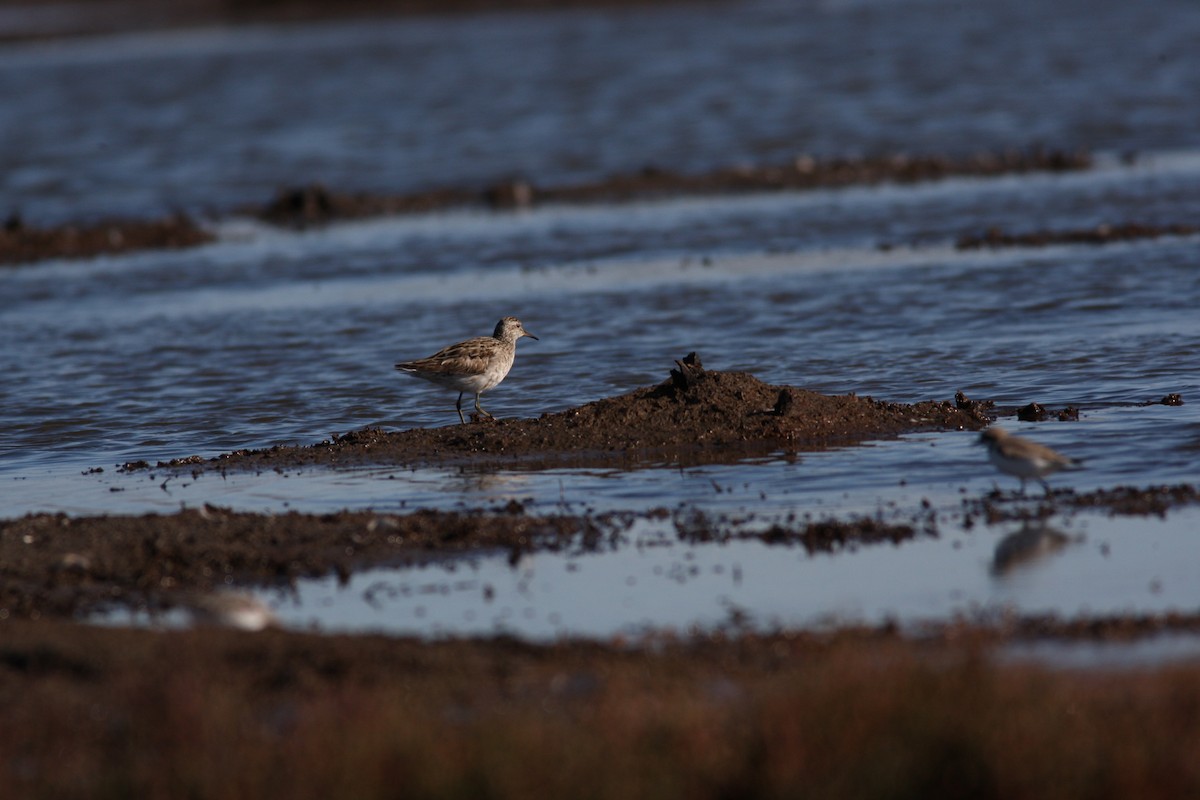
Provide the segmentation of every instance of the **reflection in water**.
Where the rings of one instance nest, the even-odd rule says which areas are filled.
[[[205,594],[198,594],[187,599],[186,608],[194,624],[232,628],[247,631],[260,631],[279,624],[275,614],[261,598],[249,592],[229,590],[218,590]]]
[[[514,562],[505,552],[474,553],[467,558],[364,570],[342,580],[335,576],[301,579],[283,593],[277,588],[260,591],[286,628],[340,632],[374,632],[425,637],[511,635],[536,641],[639,635],[647,631],[717,631],[732,625],[768,630],[890,623],[906,626],[959,618],[993,619],[991,612],[1080,618],[1117,614],[1155,614],[1198,607],[1200,588],[1194,579],[1194,532],[1200,513],[1193,509],[1137,523],[1089,514],[1068,524],[1086,526],[1088,541],[1108,545],[1073,548],[1069,559],[1047,559],[1040,568],[1011,574],[1012,579],[996,580],[996,575],[1079,542],[1082,536],[1031,522],[994,548],[1002,567],[990,572],[978,567],[993,560],[993,538],[972,534],[917,538],[897,546],[878,545],[810,556],[800,547],[767,544],[756,539],[694,545],[680,542],[669,518],[636,521],[619,546],[586,553],[573,549],[527,553]]]
[[[1006,536],[997,544],[992,560],[991,573],[996,576],[1004,576],[1012,571],[1041,560],[1063,549],[1072,540],[1066,534],[1050,526],[1043,520],[1024,523],[1020,529]]]
[[[491,502],[504,502],[520,499],[519,494],[529,492],[530,476],[523,473],[473,470],[466,469],[444,477],[441,484],[443,490],[453,495],[459,495],[469,498],[468,504],[485,504]]]

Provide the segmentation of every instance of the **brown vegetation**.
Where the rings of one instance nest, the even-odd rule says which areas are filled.
[[[738,637],[627,647],[579,643],[533,646],[507,640],[425,643],[401,639],[201,630],[163,633],[83,628],[66,623],[6,623],[0,649],[0,698],[7,723],[0,728],[0,789],[7,798],[222,798],[434,797],[767,798],[1144,798],[1197,796],[1200,787],[1200,671],[1184,666],[1134,672],[1078,672],[995,663],[974,643],[920,645],[880,635]]]

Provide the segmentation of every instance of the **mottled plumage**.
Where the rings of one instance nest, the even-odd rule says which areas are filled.
[[[1031,478],[1039,481],[1048,495],[1051,490],[1043,477],[1058,471],[1080,467],[1080,461],[1061,454],[1046,446],[1012,434],[998,427],[992,427],[982,432],[977,443],[987,447],[990,461],[1002,472],[1019,478],[1021,482],[1021,492],[1024,493],[1026,480]]]
[[[522,337],[539,338],[525,331],[520,320],[511,316],[500,319],[491,337],[477,337],[449,346],[426,358],[397,363],[395,369],[458,391],[459,395],[456,406],[461,422],[466,423],[460,407],[464,393],[471,392],[475,397],[475,408],[482,416],[492,416],[479,405],[479,395],[499,384],[506,376],[513,365],[517,340]]]

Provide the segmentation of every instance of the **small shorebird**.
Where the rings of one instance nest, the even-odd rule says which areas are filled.
[[[990,427],[982,432],[976,444],[987,446],[990,461],[1002,472],[1019,478],[1021,482],[1021,493],[1024,494],[1026,480],[1031,478],[1039,481],[1048,495],[1051,491],[1043,476],[1065,469],[1072,469],[1081,466],[1081,462],[1076,459],[1063,455],[1050,448],[1025,438],[1013,435],[998,427]]]
[[[513,365],[517,340],[523,336],[539,339],[525,330],[520,320],[511,316],[500,319],[491,337],[477,337],[451,345],[426,358],[398,363],[396,369],[442,386],[460,391],[456,406],[461,422],[466,423],[461,408],[463,395],[471,391],[475,397],[475,410],[490,419],[491,414],[481,408],[479,400],[481,394],[499,384],[506,376]]]
[[[220,590],[206,594],[192,596],[186,605],[195,624],[232,628],[247,631],[259,631],[279,625],[279,620],[265,603],[250,593],[238,591]]]

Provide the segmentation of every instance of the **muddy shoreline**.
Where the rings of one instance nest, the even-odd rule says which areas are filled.
[[[0,523],[0,618],[72,617],[112,607],[161,610],[189,603],[192,596],[228,586],[286,586],[300,578],[350,574],[371,566],[413,564],[429,558],[502,551],[515,560],[524,552],[570,548],[581,551],[618,546],[636,514],[531,514],[515,500],[503,508],[465,512],[416,511],[409,513],[250,514],[206,505],[174,514],[75,518],[62,514],[36,514]],[[120,469],[133,474],[283,471],[361,465],[457,465],[471,470],[532,469],[570,465],[637,467],[647,465],[735,462],[751,454],[797,453],[924,430],[979,430],[1005,410],[958,393],[954,401],[897,404],[851,395],[830,397],[790,386],[769,385],[747,373],[705,370],[695,352],[677,362],[664,382],[535,419],[485,420],[430,429],[356,431],[311,445],[235,451],[208,459],[189,457],[158,463],[130,462]],[[769,545],[801,546],[811,553],[938,535],[937,512],[925,505],[900,519],[791,520],[749,533],[728,521],[679,510],[649,512],[648,517],[670,518],[681,541],[695,544],[718,543],[749,536]],[[1064,488],[1044,497],[997,491],[963,502],[961,525],[1044,519],[1063,512],[1100,509],[1112,514],[1165,516],[1171,509],[1200,502],[1198,486],[1118,487],[1083,493]]]
[[[1091,168],[1092,160],[1087,152],[1033,149],[983,153],[962,157],[949,155],[889,156],[855,159],[798,157],[789,163],[717,169],[703,174],[684,174],[656,166],[594,182],[563,186],[541,185],[525,180],[475,188],[445,187],[399,194],[376,194],[341,191],[314,184],[282,188],[266,203],[230,211],[234,216],[248,216],[278,226],[301,229],[347,220],[462,209],[503,211],[547,204],[617,203],[677,196],[726,194],[771,191],[794,191],[932,181],[964,176],[987,177],[1019,173],[1076,171]],[[87,258],[105,254],[199,246],[215,238],[204,222],[179,213],[154,220],[117,219],[43,227],[14,213],[9,216],[0,232],[0,265],[18,265],[59,258]]]
[[[629,545],[622,535],[640,517],[670,521],[679,541],[695,545],[716,545],[736,539],[754,539],[770,546],[799,547],[811,554],[939,536],[938,514],[924,507],[889,522],[870,517],[791,520],[761,527],[687,511],[661,509],[640,514],[532,514],[515,501],[500,509],[457,512],[422,510],[405,513],[350,511],[323,514],[239,512],[209,505],[168,514],[116,515],[74,518],[61,513],[39,513],[0,522],[0,619],[74,618],[114,607],[156,612],[189,606],[197,596],[236,586],[288,586],[298,579],[336,575],[343,581],[354,572],[371,567],[416,565],[431,560],[505,551],[514,564],[523,553],[568,550],[577,554]],[[1165,515],[1173,509],[1200,503],[1200,486],[1119,487],[1082,493],[1062,489],[1043,499],[996,493],[964,501],[962,526],[969,531],[978,520],[991,524],[1014,520],[1037,521],[1065,512],[1101,510],[1113,515]],[[1072,637],[1104,631],[1200,630],[1200,612],[1084,621],[1051,618],[1015,618],[1006,623],[1011,634]]]
[[[1091,168],[1091,156],[1085,152],[1031,150],[978,154],[962,158],[947,155],[817,159],[801,156],[790,163],[717,169],[705,174],[686,174],[655,167],[594,182],[567,186],[543,186],[521,180],[478,188],[445,187],[400,194],[377,194],[334,190],[318,184],[282,188],[264,203],[231,210],[229,215],[250,217],[275,226],[300,230],[352,220],[456,210],[503,212],[551,204],[623,203],[675,197],[765,192],[790,192],[896,183],[930,182],[956,177],[992,177],[1017,173],[1079,171]],[[84,259],[111,254],[196,247],[216,241],[211,222],[179,213],[148,220],[115,219],[42,226],[11,213],[0,230],[0,266],[21,266],[54,259]],[[1200,227],[1190,223],[1164,224],[1134,221],[1099,224],[1091,228],[1011,232],[995,227],[961,235],[955,242],[956,249],[969,250],[1080,244],[1100,245],[1137,240],[1197,236]],[[878,247],[887,250],[907,243],[883,241]]]
[[[71,618],[114,607],[158,612],[191,603],[196,596],[233,586],[287,586],[299,578],[337,575],[343,580],[357,570],[384,565],[401,566],[473,554],[505,552],[513,564],[525,552],[569,550],[581,553],[618,546],[634,515],[529,515],[516,502],[499,511],[452,512],[418,511],[405,514],[343,511],[329,514],[254,514],[207,506],[166,514],[72,518],[62,514],[38,514],[0,522],[0,618]],[[809,552],[832,552],[853,544],[896,543],[931,532],[906,523],[885,523],[871,518],[782,523],[751,533],[727,523],[660,510],[644,516],[672,519],[680,540],[694,543],[753,537],[770,545],[802,547]]]

